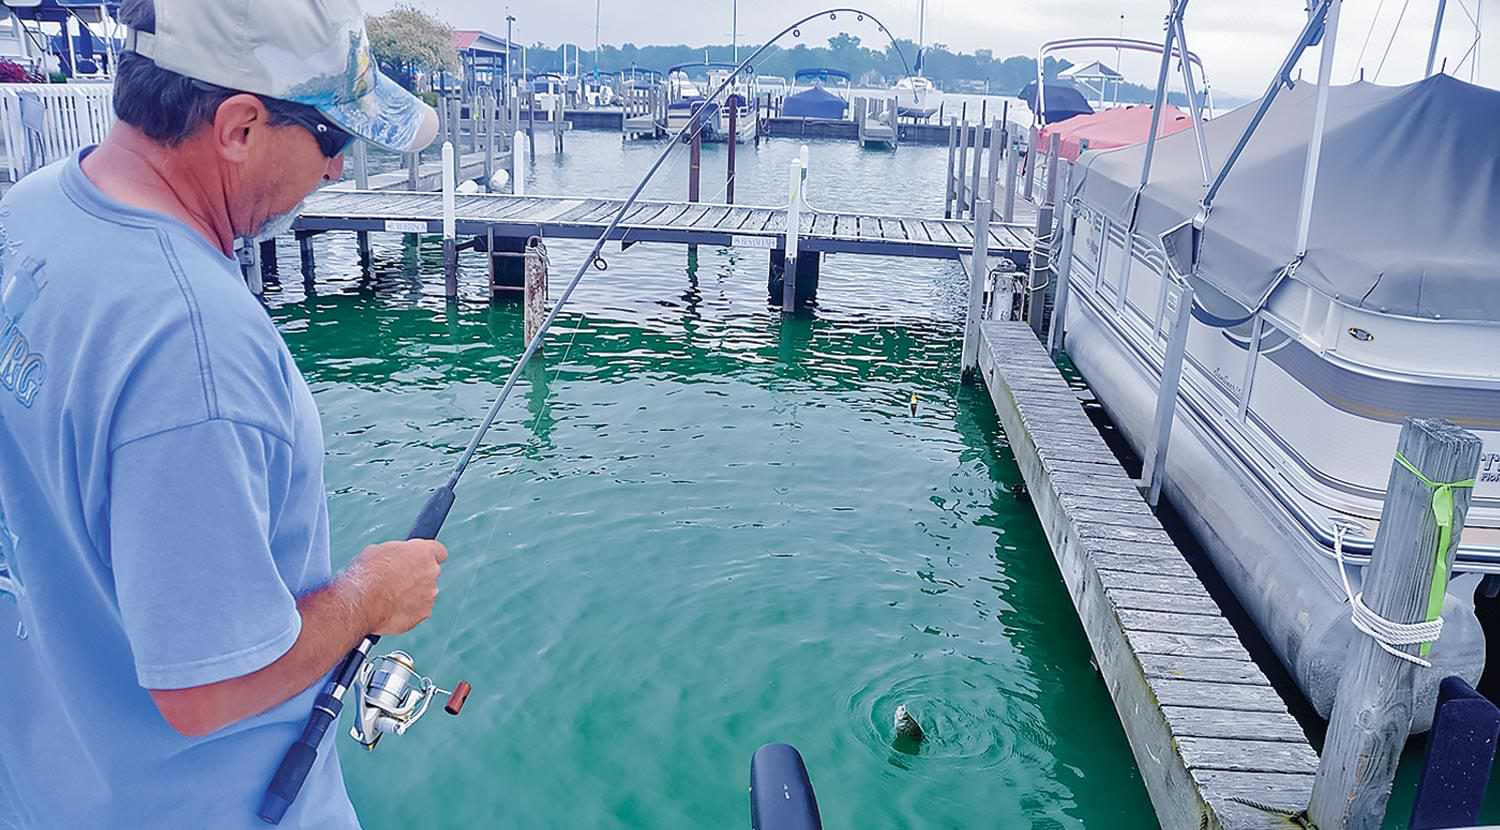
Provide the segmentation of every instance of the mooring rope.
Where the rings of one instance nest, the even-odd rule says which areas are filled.
[[[1430,668],[1431,662],[1396,648],[1396,646],[1429,643],[1439,639],[1444,621],[1440,616],[1433,620],[1416,623],[1399,623],[1392,621],[1369,609],[1362,601],[1363,592],[1354,593],[1348,578],[1343,553],[1343,540],[1350,527],[1347,523],[1335,520],[1333,524],[1334,550],[1344,591],[1351,607],[1351,621],[1356,628],[1370,637],[1385,651],[1391,655],[1424,668]]]

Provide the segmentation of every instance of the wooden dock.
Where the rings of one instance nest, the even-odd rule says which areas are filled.
[[[901,217],[803,208],[799,224],[799,251],[952,259],[974,248],[973,222],[937,218]],[[660,242],[778,250],[785,248],[787,208],[666,201],[640,201],[632,209],[611,238],[627,245],[639,242]],[[471,195],[456,197],[458,235],[481,236],[493,231],[495,236],[596,239],[623,204],[623,199],[549,196]],[[293,229],[305,233],[336,231],[441,233],[442,226],[442,195],[437,193],[389,193],[327,189],[309,198]],[[989,251],[1025,267],[1032,243],[1031,228],[995,223],[989,227]]]
[[[1307,807],[1319,759],[1276,691],[1248,654],[1233,629],[1104,442],[1031,328],[1023,322],[985,321],[980,327],[979,367],[1127,735],[1143,779],[1162,826],[1170,830],[1290,828],[1289,815]]]
[[[415,180],[408,169],[404,168],[369,176],[365,190],[381,192],[402,191],[436,191],[441,189],[442,165],[440,157],[420,163]],[[459,172],[457,178],[459,182],[483,177],[486,165],[485,152],[467,152],[461,157]],[[495,154],[494,170],[507,170],[511,165],[509,152]],[[326,188],[331,191],[356,191],[356,181],[351,178]]]

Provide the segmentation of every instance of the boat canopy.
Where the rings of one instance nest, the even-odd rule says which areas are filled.
[[[1299,83],[1276,99],[1218,193],[1202,234],[1198,281],[1248,311],[1258,309],[1287,276],[1339,301],[1376,312],[1432,319],[1500,322],[1500,280],[1496,276],[1495,216],[1500,215],[1500,132],[1494,128],[1494,113],[1500,110],[1500,93],[1441,74],[1405,86],[1379,86],[1365,82],[1331,88],[1307,254],[1293,270],[1301,189],[1317,96],[1315,83]],[[1194,138],[1188,130],[1158,141],[1148,186],[1141,193],[1135,224],[1136,234],[1153,240],[1197,215],[1205,184]],[[1143,164],[1144,144],[1086,156],[1073,178],[1072,192],[1127,225]],[[1213,165],[1221,164],[1251,120],[1257,105],[1252,103],[1203,124]]]
[[[809,118],[843,120],[849,103],[843,98],[819,86],[811,88],[786,97],[783,102],[781,113],[783,117],[794,118]]]
[[[1081,141],[1087,140],[1090,150],[1113,149],[1145,142],[1151,131],[1152,109],[1150,104],[1110,109],[1095,113],[1077,116],[1060,123],[1050,124],[1041,129],[1037,146],[1044,148],[1049,147],[1052,133],[1061,135],[1060,156],[1069,160],[1076,160],[1080,154]],[[1164,109],[1158,135],[1164,137],[1191,128],[1191,116],[1168,104]]]
[[[1076,116],[1090,114],[1094,111],[1080,91],[1069,85],[1048,83],[1045,87],[1044,97],[1046,112],[1042,114],[1044,123],[1055,124]],[[1034,112],[1036,108],[1037,83],[1032,80],[1017,94]]]
[[[694,69],[710,70],[715,69],[733,71],[739,68],[737,64],[727,62],[697,61],[674,65],[667,70],[668,75],[679,72],[687,74],[687,70]],[[746,72],[750,71],[747,66]]]
[[[793,83],[803,80],[819,80],[838,79],[852,83],[852,78],[850,74],[840,70],[825,68],[809,68],[796,70],[793,76]]]

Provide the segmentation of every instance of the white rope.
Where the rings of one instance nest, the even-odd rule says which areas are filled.
[[[1415,623],[1396,623],[1369,609],[1362,601],[1363,592],[1354,594],[1349,581],[1343,556],[1343,540],[1351,525],[1335,519],[1333,523],[1334,550],[1343,587],[1351,607],[1351,620],[1356,628],[1370,637],[1387,653],[1423,668],[1431,668],[1431,662],[1401,650],[1395,647],[1423,644],[1438,641],[1443,627],[1443,620],[1441,616],[1433,620]]]

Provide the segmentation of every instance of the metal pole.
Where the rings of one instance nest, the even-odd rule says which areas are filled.
[[[1147,501],[1153,508],[1158,505],[1165,477],[1167,453],[1174,419],[1190,324],[1194,293],[1191,284],[1185,281],[1181,284],[1173,283],[1169,289],[1164,317],[1172,320],[1159,388],[1154,421],[1155,427],[1151,451],[1143,459],[1142,481],[1147,487]]]
[[[511,78],[511,57],[513,49],[513,25],[516,19],[513,15],[507,15],[506,20],[507,27],[506,38],[506,50],[504,66],[505,92],[507,106],[514,96]]]
[[[1161,122],[1162,111],[1166,100],[1166,89],[1175,32],[1187,5],[1187,0],[1173,0],[1165,33],[1153,106],[1151,124],[1146,146],[1139,186],[1133,201],[1127,232],[1133,232],[1135,225],[1135,206],[1138,202],[1140,193],[1148,184]],[[1183,60],[1187,62],[1187,56],[1184,50]]]
[[[1433,72],[1433,67],[1435,62],[1438,44],[1446,7],[1447,0],[1439,0],[1437,8],[1425,70],[1424,77],[1430,77]]]
[[[1196,140],[1204,184],[1206,185],[1212,172],[1197,92],[1195,85],[1183,21],[1179,16],[1175,22],[1177,44],[1182,56],[1180,62],[1184,83],[1188,98],[1193,131]]]
[[[969,299],[960,369],[964,375],[977,368],[982,316],[983,289],[988,270],[989,228],[993,204],[987,199],[976,199],[974,206],[973,244],[970,274]]]
[[[1398,461],[1392,462],[1373,555],[1364,570],[1362,603],[1373,613],[1399,624],[1433,620],[1442,609],[1451,565],[1463,531],[1482,450],[1480,438],[1443,419],[1407,419],[1397,440],[1397,456],[1417,472]],[[1370,636],[1356,636],[1338,686],[1307,813],[1314,827],[1374,830],[1382,825],[1397,766],[1413,720],[1413,685],[1419,666],[1387,651]],[[1390,648],[1413,657],[1427,653],[1425,646],[1396,644]],[[1428,482],[1443,484],[1467,482],[1469,486],[1433,488]],[[1441,522],[1451,522],[1448,532],[1441,529]]]
[[[1311,218],[1326,122],[1326,116],[1335,43],[1342,0],[1332,0],[1327,15],[1323,37],[1318,80],[1318,92],[1313,129],[1305,166],[1299,213],[1296,250],[1299,257],[1306,255],[1309,239]]]

